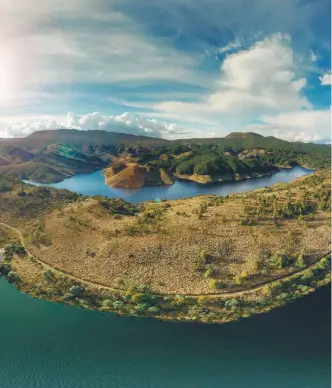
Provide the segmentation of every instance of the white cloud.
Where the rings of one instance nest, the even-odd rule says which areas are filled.
[[[246,127],[246,130],[259,132],[264,135],[272,135],[276,137],[291,141],[314,142],[331,142],[331,135],[330,131],[331,127],[331,111],[329,108],[324,110],[303,110],[284,113],[273,115],[264,115],[260,118],[261,124],[255,124]]]
[[[310,103],[302,93],[307,81],[296,76],[294,59],[289,37],[281,34],[276,34],[258,42],[248,49],[227,56],[221,66],[221,75],[214,92],[202,99],[200,103],[186,103],[174,101],[168,101],[154,105],[155,109],[168,114],[182,112],[186,115],[192,114],[219,117],[236,115],[240,117],[264,113],[270,113],[305,108],[310,108]]]
[[[204,58],[203,54],[190,54],[176,50],[166,41],[162,44],[152,37],[147,35],[144,27],[137,25],[122,13],[116,11],[103,0],[93,2],[86,0],[56,1],[44,0],[41,8],[38,0],[22,0],[19,6],[8,5],[8,1],[0,0],[0,48],[1,52],[0,71],[0,80],[6,79],[5,88],[0,86],[0,103],[5,101],[7,105],[15,106],[21,91],[30,89],[41,90],[48,86],[66,84],[102,84],[106,83],[125,84],[129,83],[133,84],[172,81],[200,85],[209,83],[210,75],[206,72],[197,70],[197,64]]]
[[[121,115],[113,116],[106,116],[96,112],[90,114],[80,115],[70,112],[69,111],[65,125],[68,128],[84,130],[97,129],[125,133],[131,133],[139,135],[154,136],[160,137],[161,136],[166,136],[170,134],[182,133],[185,130],[173,123],[168,123],[136,115],[126,112]]]
[[[81,115],[76,114],[69,111],[65,118],[50,118],[48,117],[35,119],[31,118],[22,119],[21,121],[11,122],[4,122],[0,123],[0,136],[5,137],[24,137],[36,131],[57,129],[64,128],[82,130],[102,130],[120,133],[129,133],[137,135],[141,135],[157,137],[164,137],[168,138],[177,137],[181,135],[188,135],[186,129],[174,123],[170,123],[154,119],[136,115],[126,112],[121,115],[107,116],[97,112]]]
[[[321,85],[325,86],[330,85],[331,85],[332,82],[331,77],[331,73],[325,73],[324,75],[319,77],[320,81],[321,81]]]
[[[227,52],[232,51],[236,49],[238,49],[242,46],[243,42],[238,36],[235,40],[230,42],[226,45],[221,47],[217,50],[219,52],[217,53],[223,54]]]
[[[318,55],[311,50],[310,51],[310,59],[312,62],[316,62],[318,58]]]

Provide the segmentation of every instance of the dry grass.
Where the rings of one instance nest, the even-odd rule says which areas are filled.
[[[239,224],[239,220],[244,218],[245,196],[234,195],[217,206],[210,205],[200,218],[197,213],[202,203],[214,201],[214,196],[197,197],[189,199],[164,202],[158,204],[146,203],[144,213],[137,216],[113,216],[108,213],[92,198],[76,204],[71,204],[60,211],[55,211],[45,217],[44,232],[52,243],[48,246],[31,244],[29,248],[34,255],[50,265],[83,279],[113,287],[128,287],[129,285],[150,286],[153,291],[163,293],[201,294],[237,290],[295,271],[294,267],[279,268],[270,268],[266,271],[257,271],[256,265],[266,268],[270,256],[277,252],[288,256],[304,254],[308,264],[329,251],[330,243],[329,213],[317,212],[314,218],[306,221],[305,226],[295,219],[281,221],[277,227],[271,219],[260,220],[255,226],[244,226]],[[281,197],[289,186],[280,185],[270,190],[265,190],[267,195],[278,193]],[[211,290],[209,285],[211,277],[219,280],[225,288],[218,291]],[[235,276],[245,272],[249,273],[248,277],[243,284],[235,284]],[[210,268],[213,275],[206,278],[203,274]],[[255,193],[265,193],[263,188]],[[248,201],[256,200],[248,196]],[[294,195],[298,192],[295,186]]]
[[[160,185],[165,184],[172,184],[174,183],[169,173],[168,173],[163,169],[151,168],[137,163],[128,158],[120,157],[114,159],[111,167],[104,169],[103,174],[105,177],[106,184],[113,187],[140,188],[144,186]]]

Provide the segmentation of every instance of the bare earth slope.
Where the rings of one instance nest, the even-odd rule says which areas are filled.
[[[167,173],[164,169],[154,168],[142,165],[129,159],[127,160],[120,158],[115,158],[112,163],[111,166],[103,170],[103,174],[105,177],[106,184],[112,187],[139,188],[146,186],[151,186],[173,184],[174,182],[170,174]]]

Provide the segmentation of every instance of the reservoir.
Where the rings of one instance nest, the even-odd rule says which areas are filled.
[[[0,388],[206,388],[330,388],[330,331],[329,288],[324,288],[284,308],[237,322],[221,325],[164,322],[146,318],[118,317],[112,314],[90,311],[35,299],[19,292],[4,279],[0,277],[0,331]]]
[[[84,174],[78,174],[61,182],[47,185],[55,188],[64,189],[86,195],[99,195],[114,198],[121,198],[129,202],[135,203],[153,200],[156,201],[164,199],[175,199],[207,194],[214,194],[222,196],[234,193],[241,193],[277,183],[287,182],[303,175],[311,173],[313,171],[297,166],[288,170],[282,170],[273,175],[264,177],[245,180],[219,183],[215,184],[205,185],[187,181],[177,181],[172,185],[143,187],[139,189],[113,188],[106,185],[104,177],[100,171]],[[28,182],[39,185],[38,183]]]

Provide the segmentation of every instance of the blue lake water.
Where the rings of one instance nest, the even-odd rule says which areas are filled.
[[[176,181],[172,186],[161,186],[145,187],[138,189],[112,188],[106,185],[104,177],[100,171],[84,174],[80,174],[64,180],[59,183],[49,184],[47,185],[57,188],[65,189],[86,195],[99,195],[114,198],[121,198],[134,203],[152,200],[173,199],[188,197],[205,194],[214,194],[223,196],[228,194],[244,192],[271,185],[275,183],[287,182],[301,176],[312,172],[313,171],[300,167],[294,167],[293,169],[287,170],[282,170],[271,176],[240,181],[226,182],[208,185],[202,185],[194,182],[182,181]]]

